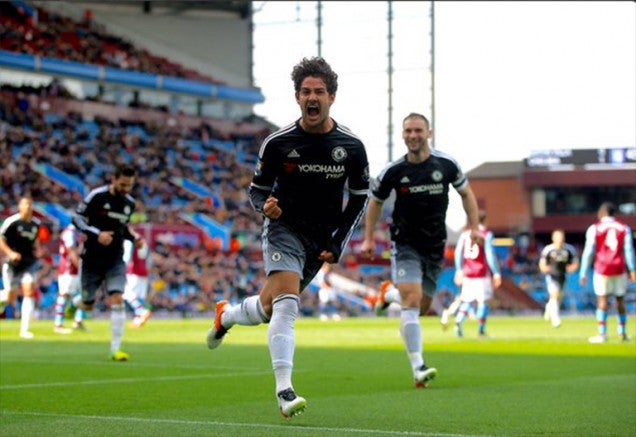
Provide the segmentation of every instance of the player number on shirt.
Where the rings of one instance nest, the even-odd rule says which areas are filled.
[[[616,231],[615,229],[609,229],[604,242],[605,246],[609,248],[612,252],[616,252],[618,248],[618,240],[617,236]]]

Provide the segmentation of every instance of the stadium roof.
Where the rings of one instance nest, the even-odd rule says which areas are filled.
[[[250,11],[251,1],[239,0],[206,0],[195,0],[191,1],[150,1],[151,5],[160,5],[163,7],[173,7],[175,10],[198,9],[219,10],[239,13],[243,17],[247,17]]]
[[[249,16],[251,8],[251,1],[245,0],[213,0],[169,1],[147,1],[115,0],[108,1],[98,0],[81,0],[79,1],[70,1],[70,3],[77,3],[103,5],[111,6],[116,5],[129,6],[133,6],[150,11],[155,7],[159,7],[163,9],[172,9],[173,13],[189,10],[198,10],[221,11],[230,12],[239,14],[243,19]]]
[[[467,176],[471,179],[486,179],[491,178],[514,177],[520,177],[524,167],[523,161],[503,161],[501,162],[490,162],[484,163],[477,167],[467,172]]]

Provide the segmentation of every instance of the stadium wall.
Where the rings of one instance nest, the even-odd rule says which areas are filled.
[[[596,164],[590,164],[594,169],[583,169],[576,166],[566,169],[562,167],[534,169],[525,167],[522,162],[495,162],[485,163],[467,173],[480,206],[488,211],[488,225],[497,236],[513,236],[525,233],[539,237],[547,242],[552,231],[558,228],[563,229],[568,235],[568,241],[580,243],[584,240],[584,233],[588,226],[596,221],[596,211],[601,201],[610,200],[604,198],[587,205],[584,212],[561,211],[557,210],[546,211],[545,190],[576,192],[591,188],[603,187],[606,193],[623,193],[636,185],[636,168],[631,161],[621,164],[600,166]],[[619,212],[617,216],[636,231],[636,214],[632,213],[623,214]],[[636,190],[632,190],[632,206],[636,199]]]
[[[529,197],[518,177],[510,177],[506,178],[479,178],[471,179],[471,185],[476,196],[479,206],[487,212],[488,227],[497,235],[506,235],[529,231],[531,227]]]

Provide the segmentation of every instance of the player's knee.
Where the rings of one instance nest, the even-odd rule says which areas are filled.
[[[425,293],[421,295],[420,302],[420,309],[422,314],[420,315],[426,315],[426,314],[430,308],[432,303],[432,297]]]
[[[114,291],[110,291],[109,294],[109,303],[112,305],[122,305],[124,304],[124,300],[123,295],[121,291],[116,290]]]
[[[18,292],[15,290],[8,290],[6,297],[7,295],[6,301],[13,305],[15,305],[17,302]]]
[[[31,282],[27,282],[29,283],[23,283],[21,288],[23,296],[26,297],[31,298],[35,296],[35,285]]]
[[[79,304],[78,308],[87,311],[92,311],[95,303],[94,299],[93,301],[83,301]]]

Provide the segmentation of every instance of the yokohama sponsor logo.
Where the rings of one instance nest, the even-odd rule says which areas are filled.
[[[124,214],[111,211],[108,211],[107,215],[109,217],[117,220],[123,224],[126,224],[129,220],[127,215]]]
[[[28,230],[23,230],[19,229],[18,231],[20,236],[25,238],[31,241],[35,241],[37,237],[38,233],[37,228],[35,228],[35,231],[31,232],[26,231]]]
[[[298,166],[300,173],[328,173],[326,174],[335,173],[342,173],[346,170],[344,165],[332,165],[310,164],[302,164]]]
[[[439,183],[437,184],[428,184],[416,186],[409,187],[409,192],[411,193],[415,193],[428,192],[431,194],[437,194],[442,193],[444,188],[443,184]]]

